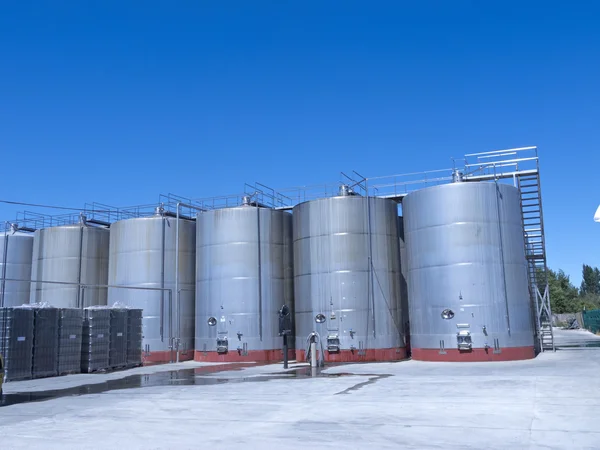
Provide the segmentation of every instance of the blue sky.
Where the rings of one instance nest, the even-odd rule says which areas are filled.
[[[171,192],[194,198],[240,192],[244,182],[259,182],[276,187],[339,181],[339,171],[357,170],[368,177],[450,167],[450,158],[473,152],[532,145],[540,147],[549,265],[566,270],[578,285],[582,262],[600,266],[600,226],[591,220],[600,200],[598,185],[600,104],[600,7],[593,2],[398,2],[265,2],[41,1],[37,2],[3,2],[0,8],[0,147],[2,154],[2,199],[70,206],[92,201],[123,205],[155,202],[159,193]],[[12,218],[20,208],[0,204],[0,218]]]

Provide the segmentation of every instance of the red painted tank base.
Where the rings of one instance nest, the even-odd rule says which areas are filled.
[[[177,355],[175,352],[167,351],[154,351],[147,355],[143,351],[142,355],[142,359],[143,365],[150,365],[168,363],[172,360],[177,362]],[[179,360],[180,362],[192,360],[194,355],[194,351],[188,351],[186,352],[179,352]]]
[[[523,360],[535,358],[535,351],[533,346],[530,347],[508,347],[502,348],[500,353],[494,353],[493,349],[485,349],[477,348],[470,351],[461,351],[457,349],[446,349],[444,354],[440,354],[440,349],[428,349],[412,348],[412,359],[422,361],[468,362],[506,361]]]
[[[325,351],[324,360],[327,362],[374,362],[395,361],[402,360],[407,358],[407,352],[405,348],[393,348],[389,349],[371,349],[363,350],[364,354],[359,354],[359,350],[342,350],[338,352],[331,352]],[[296,350],[296,356],[298,361],[306,361],[306,350]]]
[[[249,350],[246,355],[244,355],[236,350],[230,351],[224,354],[220,354],[215,351],[209,351],[205,352],[196,350],[194,353],[194,360],[200,362],[278,362],[283,361],[283,353],[282,349],[275,349],[273,350]],[[295,350],[291,349],[288,352],[288,359],[291,360],[295,359]]]

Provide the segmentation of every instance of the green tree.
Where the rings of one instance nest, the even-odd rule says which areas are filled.
[[[580,289],[580,295],[584,296],[588,294],[596,295],[600,295],[600,271],[597,267],[593,267],[583,263],[582,274],[582,281]]]
[[[580,306],[581,304],[578,290],[572,283],[569,276],[565,274],[563,270],[554,271],[548,268],[548,278],[549,290],[552,312],[556,314],[567,313],[572,313],[580,311]]]
[[[600,296],[593,294],[586,294],[579,297],[578,301],[579,303],[579,307],[578,311],[581,311],[585,309],[588,310],[600,309]]]

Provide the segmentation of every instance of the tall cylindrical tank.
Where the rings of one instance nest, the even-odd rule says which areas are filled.
[[[106,305],[107,297],[107,288],[92,287],[99,285],[107,286],[108,267],[109,229],[101,228],[87,225],[83,223],[48,228],[36,230],[34,236],[32,271],[31,275],[32,283],[30,298],[30,303],[49,302],[52,306],[61,308],[86,307],[96,305]],[[53,284],[44,282],[61,282],[66,284]],[[82,290],[80,284],[90,286]]]
[[[177,219],[166,215],[160,210],[154,216],[128,219],[115,222],[111,226],[109,261],[109,287],[108,302],[110,306],[118,302],[130,307],[143,309],[143,358],[145,363],[166,362],[177,359],[188,360],[193,358],[194,322],[195,236],[195,225],[193,221],[179,218],[179,260],[177,265],[179,273],[178,286],[176,290],[176,275]],[[150,289],[126,289],[133,288],[152,288]],[[117,288],[111,286],[124,286]]]
[[[305,202],[294,207],[294,278],[296,313],[296,346],[298,359],[305,359],[309,335],[321,341],[316,347],[323,350],[324,361],[401,360],[406,354],[401,308],[400,264],[397,204],[391,200],[348,195]]]
[[[458,182],[411,192],[403,201],[404,224],[408,258],[410,318],[412,358],[423,360],[474,361],[527,359],[534,357],[534,331],[532,325],[519,190],[510,185],[480,182]]]
[[[17,231],[17,227],[11,225],[10,229],[0,234],[0,276],[2,279],[0,282],[0,307],[20,306],[29,302],[30,292],[30,281],[10,281],[10,279],[17,280],[31,280],[31,273],[33,242],[34,238],[32,234]]]
[[[282,359],[282,339],[279,335],[279,322],[278,311],[286,304],[290,310],[290,319],[293,319],[293,288],[292,217],[288,212],[246,205],[199,213],[197,217],[196,254],[196,346],[195,359],[201,361],[233,361],[237,360],[278,361]],[[293,356],[293,336],[290,336],[289,347]]]

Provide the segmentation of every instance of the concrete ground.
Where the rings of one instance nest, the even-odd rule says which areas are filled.
[[[547,352],[530,361],[486,363],[432,363],[412,361],[393,363],[349,365],[332,367],[313,377],[303,369],[284,373],[280,366],[222,366],[211,368],[222,372],[210,373],[205,366],[192,363],[135,369],[143,374],[128,372],[106,375],[84,375],[32,381],[8,383],[5,390],[9,395],[30,390],[73,388],[96,377],[146,377],[160,381],[159,385],[141,382],[138,387],[17,404],[0,408],[0,448],[137,448],[284,449],[308,448],[381,449],[600,449],[600,347],[566,347],[554,353]],[[557,342],[600,342],[600,338],[586,332],[556,330]]]

